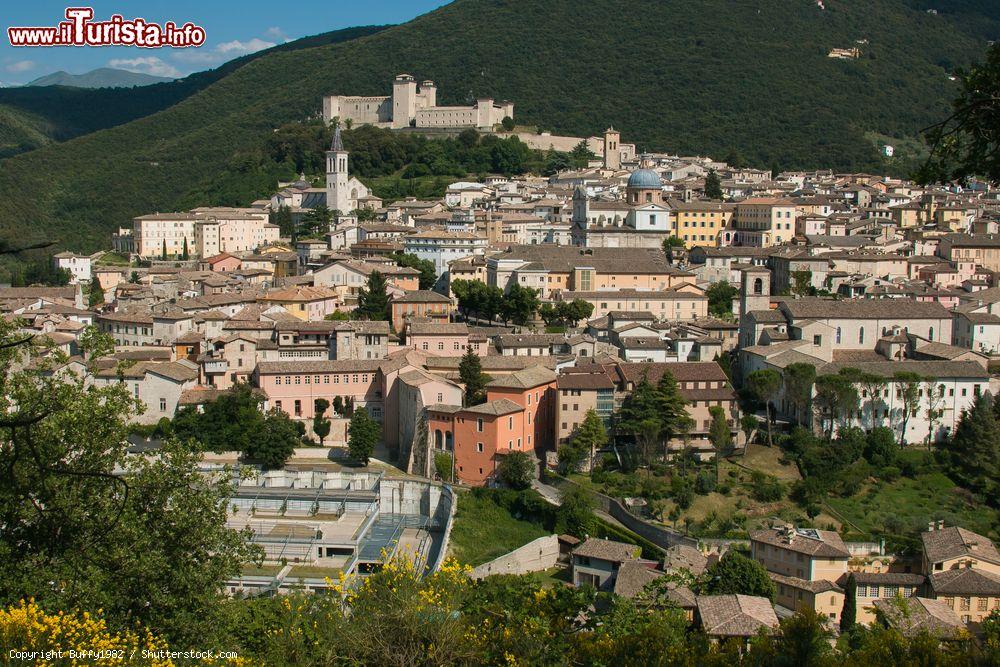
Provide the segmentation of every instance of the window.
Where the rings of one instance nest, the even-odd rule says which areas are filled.
[[[865,334],[864,327],[859,328],[858,344],[864,344],[864,338]]]
[[[477,442],[476,448],[477,452],[481,453],[484,451],[484,447],[483,443],[479,442],[478,444]]]
[[[970,610],[971,604],[971,598],[967,597],[960,598],[960,610],[965,611]]]
[[[477,431],[482,433],[483,429],[483,419],[481,418],[477,418]]]
[[[508,427],[509,429],[513,429],[513,417],[511,416],[509,416],[508,421]]]
[[[841,344],[842,340],[842,331],[841,327],[837,327],[836,329],[835,338],[837,344]]]
[[[857,597],[868,597],[868,589],[867,585],[857,585]]]
[[[167,408],[166,398],[160,398],[159,401],[159,408],[161,412],[165,412]]]
[[[977,599],[977,610],[982,612],[983,611],[987,611],[988,599],[985,597],[981,597]]]
[[[816,346],[821,346],[822,344],[822,336],[820,335],[814,335],[813,338],[813,344]]]

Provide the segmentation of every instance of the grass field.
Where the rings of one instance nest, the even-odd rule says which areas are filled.
[[[996,537],[998,521],[997,513],[975,502],[941,471],[933,471],[911,478],[901,477],[891,482],[877,482],[866,485],[860,492],[849,498],[828,498],[827,503],[835,512],[843,517],[851,529],[864,533],[911,534],[926,529],[927,522],[943,519],[947,525],[959,525],[984,535]]]
[[[500,507],[487,498],[479,498],[468,492],[462,492],[458,498],[458,504],[449,545],[449,554],[461,562],[474,566],[487,562],[523,545],[532,540],[548,534],[542,527],[534,523],[514,518],[504,509]]]

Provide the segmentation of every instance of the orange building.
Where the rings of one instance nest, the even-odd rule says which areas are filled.
[[[445,322],[449,320],[450,313],[454,311],[454,304],[450,298],[439,293],[428,290],[414,290],[392,297],[390,304],[391,316],[391,324],[396,332],[402,331],[405,323],[411,319],[424,318]]]
[[[455,479],[461,483],[476,486],[487,484],[493,478],[502,456],[512,451],[523,451],[533,455],[552,445],[556,374],[547,368],[533,367],[494,379],[487,387],[487,402],[466,408],[448,405],[432,405],[427,408],[427,433],[442,433],[440,440],[453,448],[455,459]]]

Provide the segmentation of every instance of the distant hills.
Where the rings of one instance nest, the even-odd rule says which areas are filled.
[[[824,0],[824,10],[813,0],[587,0],[460,0],[400,26],[300,40],[186,79],[131,90],[46,88],[0,90],[0,106],[47,125],[37,131],[61,144],[44,146],[0,162],[0,235],[59,239],[61,244],[83,250],[106,245],[109,232],[137,214],[189,204],[246,204],[216,194],[220,180],[245,182],[247,195],[261,195],[274,185],[273,173],[261,168],[260,157],[275,127],[317,115],[323,94],[388,94],[394,74],[405,71],[437,82],[441,104],[462,103],[479,93],[515,101],[515,120],[557,132],[587,136],[612,124],[642,149],[727,157],[739,155],[757,166],[785,168],[829,167],[840,170],[902,171],[905,166],[883,160],[876,141],[913,140],[921,128],[945,116],[957,89],[948,74],[982,57],[988,40],[1000,37],[995,0]],[[860,48],[857,59],[829,59],[831,48]]]
[[[174,79],[111,68],[98,68],[82,74],[74,75],[61,70],[35,79],[24,85],[28,87],[37,86],[63,86],[81,88],[128,88],[172,81]]]

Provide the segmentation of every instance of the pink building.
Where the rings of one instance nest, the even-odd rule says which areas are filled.
[[[476,335],[470,336],[466,322],[452,323],[442,321],[424,320],[416,320],[408,322],[406,330],[406,343],[407,347],[436,356],[463,356],[470,345],[475,353],[482,356],[487,355],[488,347],[485,337]]]
[[[333,403],[336,397],[353,399],[355,407],[366,407],[370,416],[381,422],[383,417],[383,405],[382,384],[378,376],[380,360],[343,360],[339,361],[291,361],[259,362],[254,373],[255,384],[263,390],[270,406],[280,409],[294,419],[311,420],[315,413],[315,399],[323,398]]]

